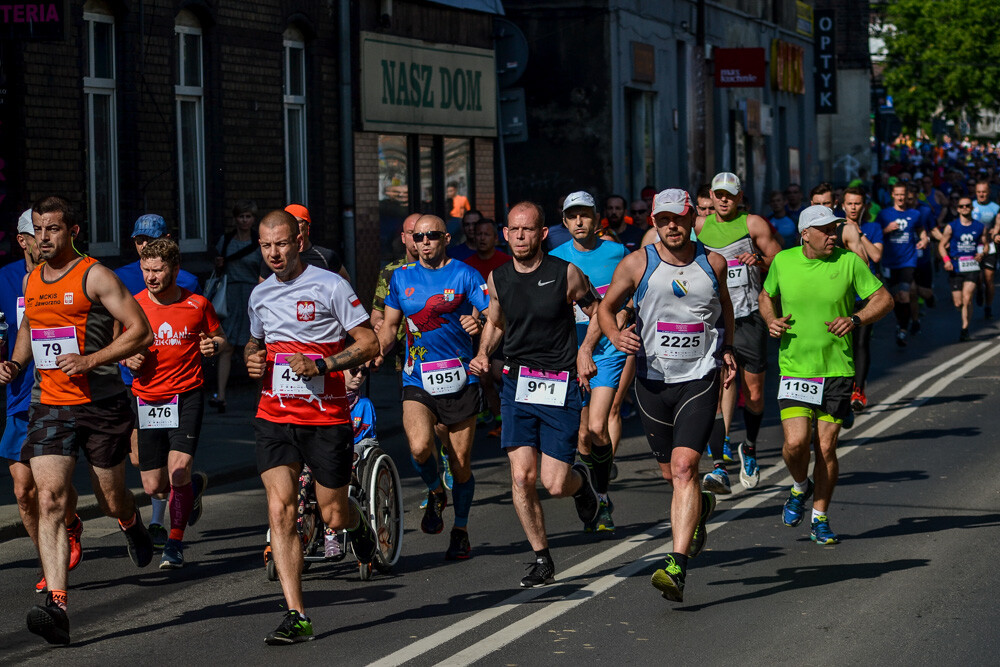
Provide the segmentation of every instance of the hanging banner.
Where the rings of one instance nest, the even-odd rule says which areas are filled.
[[[817,10],[815,14],[815,26],[816,30],[815,45],[815,94],[816,114],[837,114],[837,83],[835,29],[835,12],[831,10]]]

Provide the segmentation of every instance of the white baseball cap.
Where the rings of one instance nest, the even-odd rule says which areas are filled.
[[[719,172],[713,179],[710,186],[712,191],[723,190],[733,195],[738,195],[741,191],[741,183],[739,177],[730,172]]]
[[[565,200],[563,206],[563,213],[573,206],[586,206],[596,211],[595,201],[592,195],[584,191],[577,191],[568,195]]]
[[[652,215],[655,216],[659,213],[664,212],[668,212],[680,215],[685,215],[691,208],[691,203],[689,193],[685,190],[674,188],[661,191],[654,197]]]
[[[32,210],[28,209],[21,214],[18,220],[17,233],[33,235],[34,231],[32,220]]]
[[[822,205],[812,205],[803,210],[799,215],[798,230],[800,234],[807,228],[824,226],[836,222],[843,222],[845,219],[834,214],[832,210],[826,206]]]

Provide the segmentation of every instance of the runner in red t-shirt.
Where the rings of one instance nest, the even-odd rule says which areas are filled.
[[[197,521],[201,514],[200,499],[208,482],[204,472],[192,472],[193,457],[198,445],[204,409],[202,356],[211,357],[227,349],[228,345],[214,308],[207,299],[177,285],[180,257],[177,243],[167,238],[159,238],[149,242],[140,252],[140,265],[147,288],[135,297],[146,316],[155,335],[153,343],[146,351],[127,358],[124,362],[133,373],[133,406],[138,416],[138,454],[140,473],[145,491],[152,497],[169,498],[170,532],[165,540],[166,531],[155,516],[148,529],[155,545],[162,544],[163,552],[160,569],[176,569],[183,566],[183,537],[186,526]]]
[[[476,253],[462,260],[477,270],[486,280],[493,270],[511,260],[510,256],[503,252],[496,249],[498,238],[496,224],[492,219],[484,218],[475,223],[475,236],[477,249]]]

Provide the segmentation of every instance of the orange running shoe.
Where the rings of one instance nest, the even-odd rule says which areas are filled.
[[[865,393],[859,390],[852,391],[851,404],[852,409],[856,413],[860,413],[867,407],[867,399]]]
[[[83,525],[79,516],[77,515],[73,524],[67,527],[67,531],[69,537],[70,551],[69,570],[72,570],[78,566],[82,559],[82,549],[81,538],[83,530]]]
[[[39,574],[40,578],[35,587],[35,592],[43,594],[47,592],[47,585],[46,580],[44,574],[40,572]]]

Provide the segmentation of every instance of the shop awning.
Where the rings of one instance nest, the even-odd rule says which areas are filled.
[[[437,4],[449,6],[456,8],[483,12],[500,15],[504,15],[504,11],[501,0],[427,0],[430,2]]]

